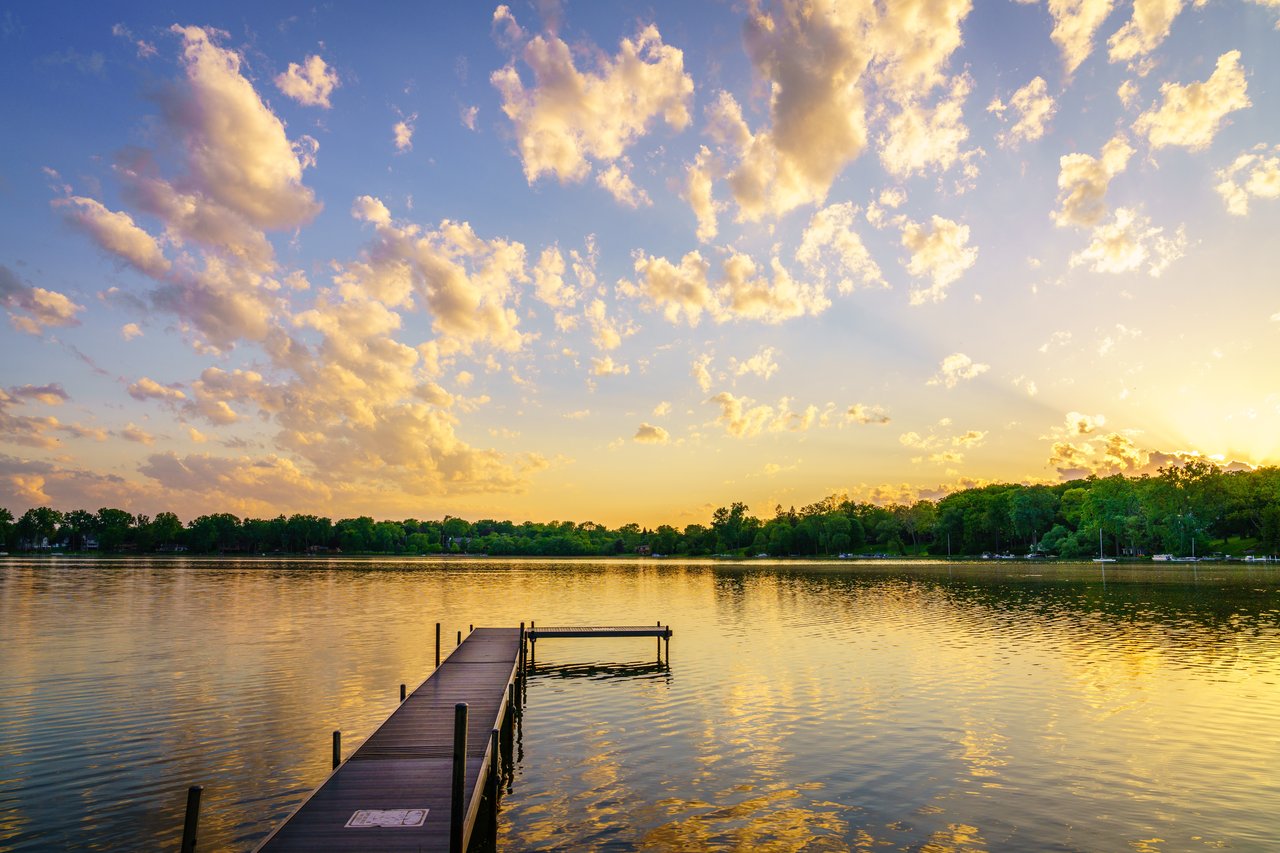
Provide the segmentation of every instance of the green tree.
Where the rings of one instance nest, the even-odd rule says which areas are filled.
[[[135,520],[133,515],[125,510],[104,507],[99,509],[96,515],[96,522],[101,550],[110,552],[120,550],[131,537],[132,530]]]
[[[159,512],[150,525],[152,539],[156,547],[170,548],[181,543],[183,528],[182,524],[177,515],[171,512]]]
[[[63,519],[63,513],[48,506],[28,509],[17,521],[16,530],[20,547],[37,548],[55,544],[58,531]]]
[[[77,509],[64,514],[60,528],[59,536],[66,541],[71,550],[84,550],[86,538],[95,535],[98,529],[97,520],[94,514],[82,509]]]
[[[1050,529],[1059,507],[1059,497],[1048,487],[1036,486],[1017,490],[1012,497],[1010,503],[1010,518],[1015,533],[1029,544]]]

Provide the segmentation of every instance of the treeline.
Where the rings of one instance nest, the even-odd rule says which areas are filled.
[[[1180,467],[1161,468],[1158,476],[1090,478],[1053,485],[996,484],[959,491],[939,500],[882,506],[833,496],[800,509],[776,507],[771,518],[760,520],[741,502],[717,509],[707,524],[647,528],[633,522],[614,529],[590,522],[522,522],[462,519],[378,521],[366,516],[336,520],[304,513],[259,520],[220,512],[183,522],[171,511],[151,517],[113,508],[64,512],[47,507],[31,508],[18,518],[0,508],[0,539],[10,551],[97,550],[101,552],[471,554],[498,556],[612,556],[620,554],[822,556],[869,553],[964,556],[986,553],[1043,554],[1072,558],[1096,556],[1101,548],[1109,556],[1206,554],[1210,551],[1280,553],[1280,468],[1225,472],[1209,462],[1193,460]]]

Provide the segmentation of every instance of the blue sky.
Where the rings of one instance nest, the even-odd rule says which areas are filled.
[[[85,6],[73,18],[23,3],[0,9],[0,109],[0,305],[6,310],[0,395],[0,504],[266,515],[285,511],[689,523],[736,499],[762,514],[843,492],[860,499],[908,501],[987,481],[1051,482],[1092,473],[1146,473],[1195,453],[1233,465],[1275,464],[1280,413],[1276,231],[1280,223],[1280,8],[1273,2],[919,2],[879,4],[580,4],[312,6],[218,4],[181,17],[162,5]]]

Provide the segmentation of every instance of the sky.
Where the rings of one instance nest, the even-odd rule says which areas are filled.
[[[702,524],[716,507],[742,500],[759,517],[833,496],[904,503],[990,482],[1055,483],[1084,476],[1149,473],[1195,455],[1235,468],[1280,463],[1280,0],[989,0],[852,0],[824,3],[200,4],[198,13],[164,4],[0,5],[0,504],[17,513],[34,506],[269,517],[280,514]]]

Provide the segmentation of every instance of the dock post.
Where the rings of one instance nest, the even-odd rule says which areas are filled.
[[[339,729],[332,732],[332,768],[337,769],[341,763],[341,733]]]
[[[464,853],[463,844],[465,813],[466,809],[464,787],[466,763],[468,703],[457,703],[455,707],[454,739],[452,765],[450,840],[450,853]]]
[[[400,701],[404,702],[406,698],[406,684],[401,682],[400,689]]]
[[[657,647],[656,651],[658,656],[659,662],[661,662],[661,654],[662,650],[661,637],[656,637]],[[661,624],[660,619],[657,623],[657,627],[661,629]]]
[[[462,633],[460,629],[457,633],[457,645],[460,645],[462,640]]]
[[[496,813],[498,792],[500,787],[501,763],[500,730],[495,728],[491,730],[490,741],[490,755],[489,778],[486,786],[490,793],[492,805]]]
[[[197,840],[198,819],[200,802],[203,786],[189,786],[180,851],[184,853],[195,853]]]
[[[526,646],[525,623],[521,621],[520,626],[519,661],[519,677],[523,679],[525,663]]]
[[[435,626],[435,668],[439,669],[440,663],[441,635],[441,623],[437,622]]]

